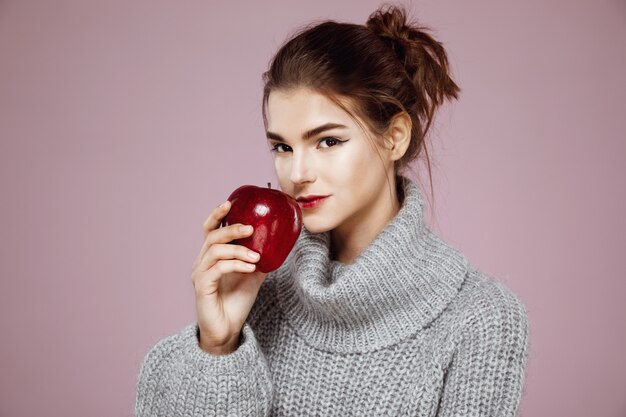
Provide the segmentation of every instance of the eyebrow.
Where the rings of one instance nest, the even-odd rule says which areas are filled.
[[[333,123],[327,123],[312,129],[306,132],[302,136],[303,140],[307,140],[323,132],[328,130],[342,128],[344,129],[348,127],[341,124]],[[268,139],[272,139],[281,142],[286,142],[286,140],[278,134],[273,132],[267,131],[266,135]]]

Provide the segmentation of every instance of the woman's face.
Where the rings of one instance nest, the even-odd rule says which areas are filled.
[[[287,91],[277,90],[271,92],[268,99],[267,116],[267,135],[269,144],[274,156],[275,169],[282,191],[295,198],[313,195],[326,197],[317,207],[307,208],[301,205],[304,225],[311,233],[319,233],[339,228],[350,230],[362,222],[378,218],[390,209],[390,201],[387,179],[393,180],[393,162],[387,158],[384,150],[379,147],[380,155],[361,129],[347,113],[324,95],[305,88],[300,88]]]

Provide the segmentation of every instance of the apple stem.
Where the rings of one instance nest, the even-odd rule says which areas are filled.
[[[267,185],[270,190],[271,188],[271,182],[268,182]]]

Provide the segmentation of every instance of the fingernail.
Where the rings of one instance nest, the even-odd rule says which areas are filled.
[[[225,208],[228,204],[229,203],[228,201],[223,203],[218,207],[222,208]]]
[[[248,256],[252,259],[257,259],[259,258],[259,254],[255,252],[251,251],[248,251]]]
[[[246,233],[252,230],[252,226],[241,226],[240,225],[239,230],[241,233]]]

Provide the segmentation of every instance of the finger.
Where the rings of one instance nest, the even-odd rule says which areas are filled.
[[[234,240],[244,238],[250,236],[254,230],[252,225],[245,229],[240,229],[241,226],[247,226],[240,223],[235,224],[220,228],[216,230],[212,230],[207,236],[200,251],[193,264],[192,269],[195,269],[198,264],[204,256],[207,251],[212,245],[217,244],[228,243]]]
[[[231,202],[227,200],[223,203],[215,208],[213,210],[203,224],[203,230],[205,239],[209,232],[218,228],[222,220],[230,209]]]
[[[244,262],[240,260],[220,260],[203,274],[197,275],[194,278],[194,286],[198,292],[204,289],[217,287],[217,283],[224,275],[235,272],[244,273],[249,273],[254,272],[256,265]]]
[[[206,240],[201,250],[201,256],[203,256],[210,246],[214,244],[229,243],[237,239],[241,239],[250,236],[254,230],[252,226],[238,223],[211,231],[207,236]]]
[[[214,244],[207,250],[200,263],[198,269],[201,271],[205,271],[209,269],[220,260],[238,259],[245,262],[254,263],[258,262],[260,258],[259,254],[242,245],[224,244]]]

